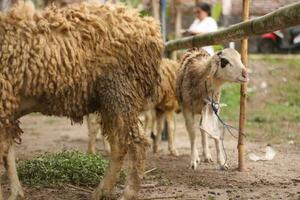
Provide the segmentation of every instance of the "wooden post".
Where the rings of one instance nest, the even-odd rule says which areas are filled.
[[[238,170],[241,171],[245,171],[246,167],[245,166],[245,148],[244,143],[245,133],[246,109],[246,105],[247,93],[246,95],[247,89],[247,85],[246,83],[241,85],[240,94],[240,110],[239,127],[238,148]],[[246,38],[242,40],[241,49],[241,57],[242,61],[246,68],[248,65],[248,38]],[[243,21],[247,21],[249,18],[249,10],[250,0],[243,0]]]
[[[176,39],[180,38],[181,37],[182,25],[182,14],[180,2],[176,1],[175,8],[175,14],[176,18],[175,25],[175,35]]]
[[[159,6],[159,0],[154,0],[150,1],[152,2],[152,11],[154,19],[157,19],[155,20],[160,21],[160,16],[159,9],[160,11]]]

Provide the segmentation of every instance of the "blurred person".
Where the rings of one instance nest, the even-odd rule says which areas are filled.
[[[198,35],[216,31],[218,28],[216,21],[211,17],[211,7],[208,3],[200,2],[202,3],[197,3],[194,10],[195,15],[195,19],[194,21],[189,28],[184,34],[185,35]],[[202,48],[208,52],[208,53],[212,55],[214,52],[213,47],[211,46],[207,46]]]

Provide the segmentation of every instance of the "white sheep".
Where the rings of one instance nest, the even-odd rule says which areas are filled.
[[[241,61],[240,55],[236,50],[228,48],[221,51],[212,56],[209,55],[205,50],[194,48],[185,53],[181,62],[181,66],[177,74],[176,87],[176,93],[178,101],[183,113],[187,130],[189,135],[191,147],[191,166],[194,170],[200,161],[197,148],[196,137],[195,114],[201,114],[205,111],[207,103],[206,99],[212,99],[216,102],[220,102],[220,97],[221,87],[224,83],[229,82],[244,83],[248,81],[247,73],[245,68]],[[207,139],[207,133],[201,129],[203,152],[203,157],[205,162],[209,162],[212,161]],[[216,138],[214,138],[217,154],[217,161],[222,169],[227,168],[224,157],[220,140]]]

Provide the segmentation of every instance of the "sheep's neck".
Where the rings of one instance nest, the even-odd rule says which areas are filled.
[[[210,97],[214,96],[213,97],[215,101],[219,101],[219,97],[222,85],[224,84],[224,81],[221,80],[214,77],[215,78],[211,78],[207,80],[207,92],[209,97]]]
[[[206,82],[207,82],[207,88],[208,92],[207,90],[209,96],[211,97],[212,95],[217,96],[219,95],[221,88],[221,87],[224,83],[225,82],[220,79],[216,77],[216,74],[212,75],[214,76],[208,78]],[[214,60],[210,59],[206,61],[206,66],[211,66],[206,70],[211,70]]]

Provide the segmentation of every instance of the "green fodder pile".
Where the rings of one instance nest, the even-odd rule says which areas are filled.
[[[29,160],[22,161],[18,163],[18,173],[20,178],[23,183],[34,186],[55,186],[67,183],[76,185],[91,186],[97,185],[104,175],[108,162],[104,158],[99,155],[91,155],[83,153],[76,151],[67,151],[58,153],[41,155],[33,159]],[[125,176],[123,172],[121,174],[121,178]]]

